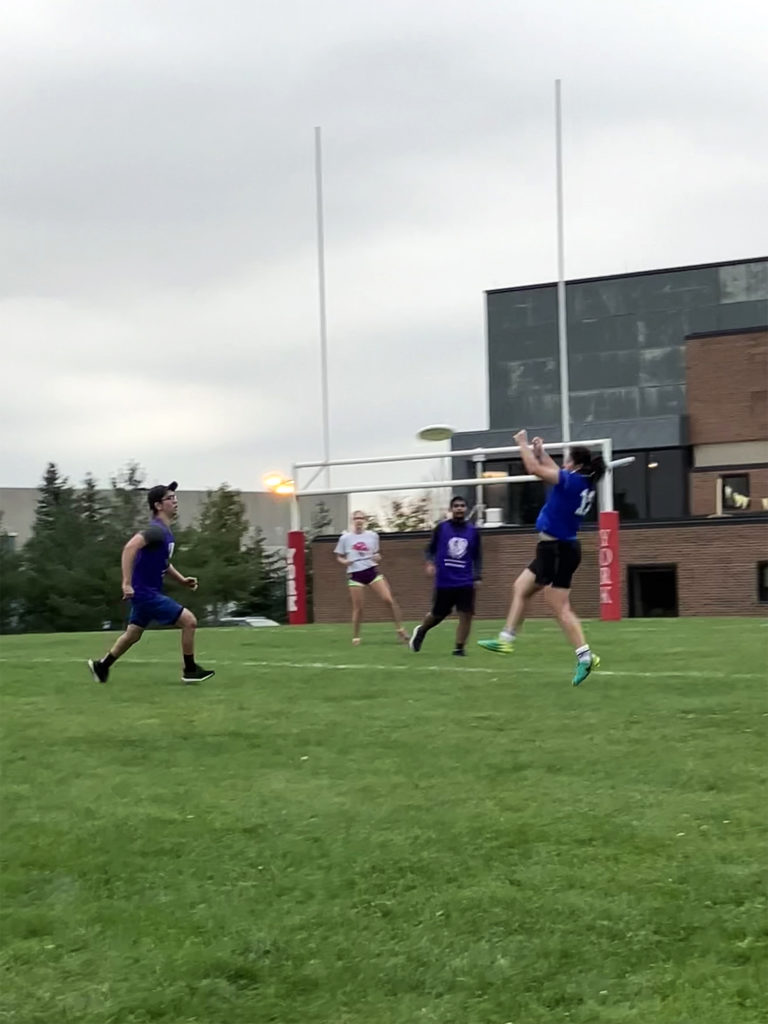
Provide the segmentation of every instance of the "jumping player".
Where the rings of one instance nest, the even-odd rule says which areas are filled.
[[[579,686],[601,662],[586,642],[580,621],[570,606],[570,589],[573,577],[581,561],[581,546],[576,534],[594,502],[596,486],[605,473],[606,467],[601,456],[593,456],[587,447],[573,446],[567,452],[561,469],[545,451],[541,438],[535,438],[530,447],[525,429],[514,435],[526,472],[553,485],[536,521],[539,538],[534,559],[515,581],[512,602],[505,626],[496,639],[478,641],[480,647],[501,654],[512,652],[517,631],[524,621],[531,598],[540,591],[564,633],[575,649],[577,665],[571,684]]]
[[[165,574],[186,588],[197,590],[198,578],[182,576],[170,562],[175,544],[171,524],[176,515],[178,504],[176,493],[177,485],[175,481],[167,486],[157,485],[148,490],[147,498],[152,517],[151,523],[143,530],[135,534],[124,546],[121,559],[123,597],[131,603],[129,624],[108,653],[101,659],[87,661],[95,682],[106,683],[111,665],[142,637],[144,630],[152,622],[180,627],[183,659],[182,683],[195,683],[211,678],[215,673],[198,665],[194,657],[194,640],[197,621],[193,613],[161,592]]]
[[[400,610],[392,594],[388,583],[378,567],[381,561],[379,538],[377,532],[367,529],[367,515],[361,511],[354,511],[352,518],[352,530],[341,535],[334,551],[338,562],[345,567],[352,606],[353,645],[360,645],[360,631],[366,590],[371,589],[387,606],[395,624],[398,638],[407,644],[408,638],[402,624]]]

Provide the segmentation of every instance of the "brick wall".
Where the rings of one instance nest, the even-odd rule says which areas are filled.
[[[760,499],[764,497],[768,498],[768,467],[745,469],[736,466],[730,470],[708,471],[699,471],[690,473],[690,511],[692,516],[706,516],[714,513],[716,509],[715,496],[717,478],[722,476],[748,474],[750,482],[750,495],[752,502],[749,512],[759,512],[761,508]],[[734,516],[744,514],[734,510],[730,510]]]
[[[623,615],[628,615],[626,567],[631,564],[675,563],[677,567],[679,613],[683,616],[708,615],[766,615],[768,607],[757,602],[757,562],[768,557],[768,523],[764,522],[726,520],[695,524],[621,529]],[[484,580],[478,592],[477,614],[484,618],[501,618],[505,616],[515,575],[531,561],[537,539],[534,532],[487,530],[483,532]],[[427,537],[423,534],[381,535],[382,568],[401,606],[406,623],[419,620],[430,606],[431,583],[424,573],[423,552]],[[349,598],[344,573],[333,557],[333,543],[320,539],[313,546],[315,621],[324,623],[343,622],[349,619]],[[584,559],[574,581],[572,600],[579,615],[593,618],[599,616],[596,531],[590,530],[583,535]],[[385,621],[381,606],[372,593],[366,601],[366,618],[370,621]],[[543,606],[537,601],[533,615],[545,615]]]
[[[692,337],[686,342],[686,372],[690,443],[695,445],[768,439],[768,331],[762,330],[722,336]]]

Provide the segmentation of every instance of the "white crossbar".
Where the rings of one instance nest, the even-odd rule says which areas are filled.
[[[427,490],[450,487],[462,487],[476,486],[480,483],[488,485],[534,481],[540,479],[532,474],[477,479],[473,478],[432,481],[411,482],[396,484],[384,484],[333,488],[329,489],[325,488],[306,490],[299,490],[295,492],[297,498],[308,496],[342,494],[387,491]]]
[[[325,462],[321,461],[301,462],[294,464],[294,470],[357,465],[366,465],[395,462],[416,461],[462,457],[469,458],[476,456],[491,456],[516,453],[520,451],[520,446],[503,446],[505,447],[463,449],[459,450],[445,450],[437,452],[411,453],[389,456],[362,458],[347,458]],[[592,439],[590,440],[567,443],[562,442],[544,443],[543,448],[547,451],[557,451],[569,448],[576,444],[587,447],[601,447],[607,443],[607,439]]]

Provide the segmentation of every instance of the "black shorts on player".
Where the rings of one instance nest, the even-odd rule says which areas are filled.
[[[434,592],[431,613],[435,619],[441,620],[447,617],[454,609],[460,613],[473,615],[475,608],[475,586],[461,586],[460,587],[436,588]]]
[[[535,559],[527,566],[536,578],[536,583],[541,586],[551,586],[561,589],[570,589],[573,577],[581,561],[581,545],[579,541],[543,540],[537,544]]]

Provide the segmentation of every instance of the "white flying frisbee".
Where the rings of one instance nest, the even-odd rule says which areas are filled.
[[[417,437],[421,440],[430,441],[441,441],[450,439],[455,433],[454,428],[443,424],[435,424],[426,426],[418,431]]]

